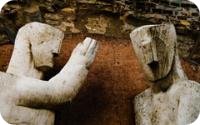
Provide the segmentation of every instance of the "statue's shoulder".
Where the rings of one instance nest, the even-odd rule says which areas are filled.
[[[144,91],[135,96],[135,99],[146,98],[151,97],[152,93],[152,89],[150,88],[149,88]]]
[[[173,95],[175,95],[181,98],[186,98],[186,97],[191,99],[196,98],[198,98],[199,101],[200,97],[200,84],[197,82],[190,80],[180,80],[172,86],[170,91],[169,93]]]
[[[152,97],[152,92],[151,88],[146,89],[144,92],[143,92],[135,96],[134,101],[136,105],[140,106],[145,105],[149,102],[151,101]]]
[[[133,104],[134,102],[134,109],[136,117],[136,119],[140,119],[140,120],[136,120],[136,121],[140,121],[142,119],[140,118],[144,119],[141,121],[149,123],[150,119],[149,120],[149,116],[152,110],[152,95],[151,88],[150,88],[148,89],[147,89],[143,92],[137,95],[135,98]]]
[[[200,83],[196,82],[197,81],[187,80],[181,80],[177,82],[176,86],[180,86],[182,90],[184,90],[187,91],[185,90],[192,91],[194,93],[199,93],[200,95]]]
[[[180,89],[177,90],[175,94],[179,96],[179,109],[178,116],[181,124],[186,124],[186,120],[187,122],[191,122],[193,121],[198,117],[200,110],[200,84],[197,82],[189,80],[185,80],[183,81],[179,81],[180,87],[181,85]],[[175,87],[174,91],[176,89]]]
[[[198,89],[200,92],[200,83],[196,82],[197,81],[188,80],[190,87],[193,88]]]

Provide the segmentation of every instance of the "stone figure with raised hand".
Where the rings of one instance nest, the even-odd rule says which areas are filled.
[[[20,29],[17,35],[14,49],[12,57],[8,68],[7,73],[0,72],[0,111],[2,116],[8,123],[16,125],[54,125],[55,118],[54,107],[72,100],[76,95],[83,84],[86,77],[88,73],[88,69],[94,60],[97,48],[98,48],[97,42],[93,39],[87,38],[82,42],[84,43],[79,43],[73,51],[69,60],[60,72],[55,76],[48,81],[44,81],[40,80],[44,74],[43,71],[53,67],[53,56],[59,52],[62,41],[65,35],[60,31],[48,25],[40,23],[35,22],[26,25]]]
[[[169,24],[163,24],[159,25],[149,25],[140,27],[134,30],[130,35],[133,47],[138,58],[143,68],[147,78],[151,82],[151,87],[135,97],[134,103],[134,107],[136,119],[136,125],[186,125],[193,122],[198,116],[200,112],[200,84],[194,81],[188,80],[184,73],[180,63],[177,51],[177,38],[175,29],[173,25]]]

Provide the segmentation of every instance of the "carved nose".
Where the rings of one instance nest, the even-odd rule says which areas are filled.
[[[155,41],[151,41],[149,42],[144,42],[142,43],[143,47],[143,52],[145,56],[145,60],[146,64],[149,64],[153,62],[158,62],[157,50],[156,46],[156,42]]]
[[[153,61],[158,62],[157,50],[156,46],[156,42],[155,42],[151,43],[152,52],[153,60]]]

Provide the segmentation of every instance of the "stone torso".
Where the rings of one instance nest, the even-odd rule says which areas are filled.
[[[16,77],[10,74],[8,74],[0,72],[0,111],[2,116],[5,120],[11,124],[16,125],[54,125],[54,121],[55,117],[54,112],[44,109],[39,109],[28,107],[21,106],[17,105],[17,101],[16,101],[18,97],[16,88],[17,82],[19,77]]]
[[[140,94],[135,98],[135,105],[134,105],[136,116],[136,125],[185,125],[194,121],[197,117],[200,110],[200,85],[197,83],[193,81],[186,80],[179,81],[171,86],[167,91],[168,92],[161,92],[155,93],[151,88]]]

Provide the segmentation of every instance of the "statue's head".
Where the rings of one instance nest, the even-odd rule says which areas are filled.
[[[60,51],[61,46],[63,38],[64,38],[64,33],[61,31],[49,25],[36,22],[32,22],[34,23],[30,23],[21,28],[19,32],[21,32],[20,34],[24,35],[24,39],[27,40],[30,46],[30,49],[32,56],[33,61],[36,68],[41,69],[45,67],[52,68],[53,66],[53,57],[59,53]]]
[[[140,27],[134,30],[130,35],[133,47],[134,47],[135,53],[139,60],[147,77],[149,81],[155,81],[164,78],[168,75],[172,68],[174,58],[175,54],[176,36],[176,32],[174,26],[170,24],[162,24],[160,25],[149,25]]]

